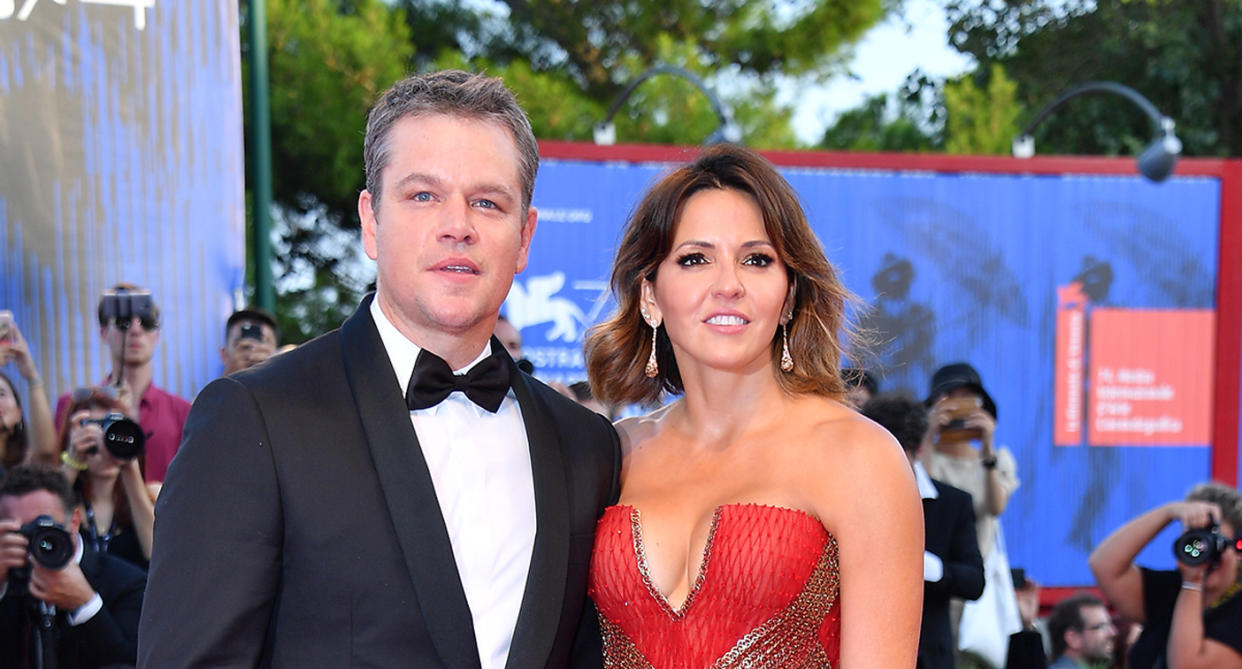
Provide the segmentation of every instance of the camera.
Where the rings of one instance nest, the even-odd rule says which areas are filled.
[[[47,515],[41,515],[19,529],[20,533],[28,539],[28,553],[34,562],[45,568],[55,570],[63,569],[72,559],[76,550],[72,537],[66,528]],[[30,575],[31,566],[28,564],[20,568],[10,569],[8,577],[10,589],[14,594],[26,594]]]
[[[158,327],[158,320],[151,294],[145,291],[108,291],[103,294],[100,304],[99,311],[102,323],[113,321],[118,330],[126,330],[130,327],[133,318],[138,317],[144,329],[149,331]]]
[[[966,427],[966,419],[982,407],[984,402],[978,397],[958,397],[941,401],[942,410],[950,417],[950,421],[940,429],[941,438],[961,439],[982,438],[982,429]]]
[[[262,326],[256,323],[245,322],[240,325],[239,338],[244,339],[251,339],[262,342],[263,340]]]
[[[144,451],[145,437],[139,424],[125,417],[121,412],[110,412],[101,419],[85,419],[81,421],[81,425],[94,424],[99,425],[104,434],[104,445],[112,456],[120,460],[129,460],[141,455]]]
[[[1242,542],[1242,538],[1227,538],[1220,534],[1218,523],[1213,523],[1210,527],[1189,529],[1175,540],[1173,548],[1175,557],[1186,566],[1195,566],[1203,564],[1215,565],[1219,563],[1224,550],[1232,546],[1237,549]]]

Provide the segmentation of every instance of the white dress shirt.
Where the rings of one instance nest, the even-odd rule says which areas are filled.
[[[449,536],[458,572],[472,616],[476,640],[483,669],[503,669],[508,656],[530,566],[536,527],[535,501],[529,447],[520,407],[511,388],[495,415],[471,402],[462,392],[454,392],[436,406],[410,412],[410,418],[433,480],[436,496]],[[374,300],[370,310],[404,396],[420,348],[399,332]],[[464,374],[491,352],[486,345],[474,361],[454,374]]]
[[[922,499],[938,499],[938,492],[921,462],[915,461],[913,465],[917,486]],[[924,556],[924,580],[928,582],[939,582],[943,577],[944,567],[941,558],[926,550]]]

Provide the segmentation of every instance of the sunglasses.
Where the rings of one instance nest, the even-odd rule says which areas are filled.
[[[136,317],[143,330],[149,332],[158,329],[159,325],[158,319],[151,315],[143,315]],[[123,331],[127,331],[132,325],[133,318],[129,319],[112,319],[112,322],[116,329]]]

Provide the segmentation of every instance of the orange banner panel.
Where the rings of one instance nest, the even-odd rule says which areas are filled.
[[[1096,308],[1090,313],[1088,432],[1089,444],[1099,446],[1144,445],[1207,445],[1211,439],[1212,367],[1215,316],[1213,310],[1149,310]]]

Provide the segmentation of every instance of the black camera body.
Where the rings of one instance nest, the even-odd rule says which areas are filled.
[[[119,412],[110,412],[101,419],[84,419],[81,425],[92,424],[99,425],[104,433],[104,445],[112,456],[120,460],[129,460],[144,454],[145,436],[139,424]]]
[[[67,529],[48,515],[41,515],[19,529],[20,533],[27,538],[29,559],[45,568],[55,570],[63,569],[74,557],[76,550],[72,537]],[[28,592],[31,564],[10,570],[8,575],[9,591],[16,595],[22,595]]]
[[[105,291],[101,299],[99,311],[102,322],[114,321],[118,329],[124,330],[129,328],[133,318],[137,317],[144,322],[155,324],[158,320],[151,294],[146,291],[118,291]]]
[[[1191,529],[1186,531],[1175,540],[1173,548],[1175,557],[1186,566],[1195,566],[1203,564],[1215,565],[1219,564],[1222,555],[1231,542],[1220,533],[1218,524],[1214,523],[1208,527]]]

